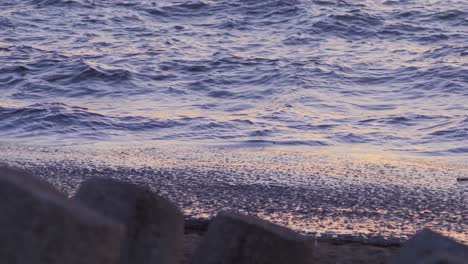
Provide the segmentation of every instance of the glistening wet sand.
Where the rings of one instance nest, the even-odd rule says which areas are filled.
[[[100,144],[65,146],[40,146],[0,143],[0,161],[28,168],[37,175],[46,179],[71,196],[82,180],[92,177],[111,177],[126,180],[147,186],[168,196],[180,206],[188,217],[208,217],[223,209],[232,209],[255,214],[272,221],[315,236],[362,241],[372,243],[389,244],[401,242],[422,228],[428,227],[468,244],[467,184],[455,180],[468,174],[467,160],[430,157],[419,158],[388,154],[362,154],[359,150],[322,148],[294,149],[259,148],[251,149],[215,146],[207,147],[170,144]]]

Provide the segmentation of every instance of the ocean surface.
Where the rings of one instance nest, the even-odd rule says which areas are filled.
[[[403,152],[418,155],[459,156],[468,155],[468,0],[208,0],[201,1],[143,0],[0,0],[0,137],[1,141],[49,144],[103,142],[163,141],[250,146],[349,146]]]

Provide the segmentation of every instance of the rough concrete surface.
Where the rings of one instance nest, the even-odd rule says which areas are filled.
[[[213,220],[209,228],[203,241],[195,252],[192,261],[193,264],[214,264],[218,263],[229,264],[286,264],[290,263],[303,264],[312,264],[313,242],[312,240],[293,231],[260,219],[253,216],[243,215],[232,212],[220,212]]]
[[[117,264],[120,257],[120,250],[124,235],[124,227],[76,203],[68,201],[64,195],[53,189],[53,187],[33,176],[23,171],[2,166],[0,172],[0,263],[17,264],[84,264]]]
[[[183,242],[183,217],[177,206],[165,198],[158,195],[145,188],[129,183],[106,178],[94,178],[84,182],[78,190],[73,199],[79,201],[93,209],[111,218],[124,224],[127,229],[127,235],[125,245],[122,256],[122,263],[126,263],[131,264],[135,263],[142,264],[149,263],[169,264],[176,263],[182,247]]]
[[[464,245],[430,230],[426,229],[414,235],[410,240],[405,243],[397,256],[392,259],[392,264],[434,264],[438,263],[455,264],[459,264],[468,263],[468,246]]]

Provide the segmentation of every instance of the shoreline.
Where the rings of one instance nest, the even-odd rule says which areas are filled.
[[[418,230],[428,227],[464,243],[468,243],[463,207],[464,195],[468,185],[455,181],[468,167],[463,164],[445,164],[426,161],[396,160],[376,155],[372,159],[321,151],[278,150],[262,149],[255,150],[165,146],[159,144],[151,146],[72,146],[37,146],[0,143],[0,161],[27,168],[70,196],[81,182],[91,177],[111,177],[147,186],[175,201],[187,217],[206,219],[224,209],[232,209],[259,216],[267,220],[293,229],[321,240],[342,241],[346,243],[362,243],[374,246],[398,246]]]

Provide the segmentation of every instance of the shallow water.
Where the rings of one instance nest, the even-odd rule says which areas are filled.
[[[43,144],[156,140],[210,144],[313,146],[359,146],[418,154],[462,156],[468,153],[468,4],[466,0],[363,0],[356,1],[282,0],[129,1],[117,0],[11,0],[0,2],[0,137],[8,141],[39,142]]]

